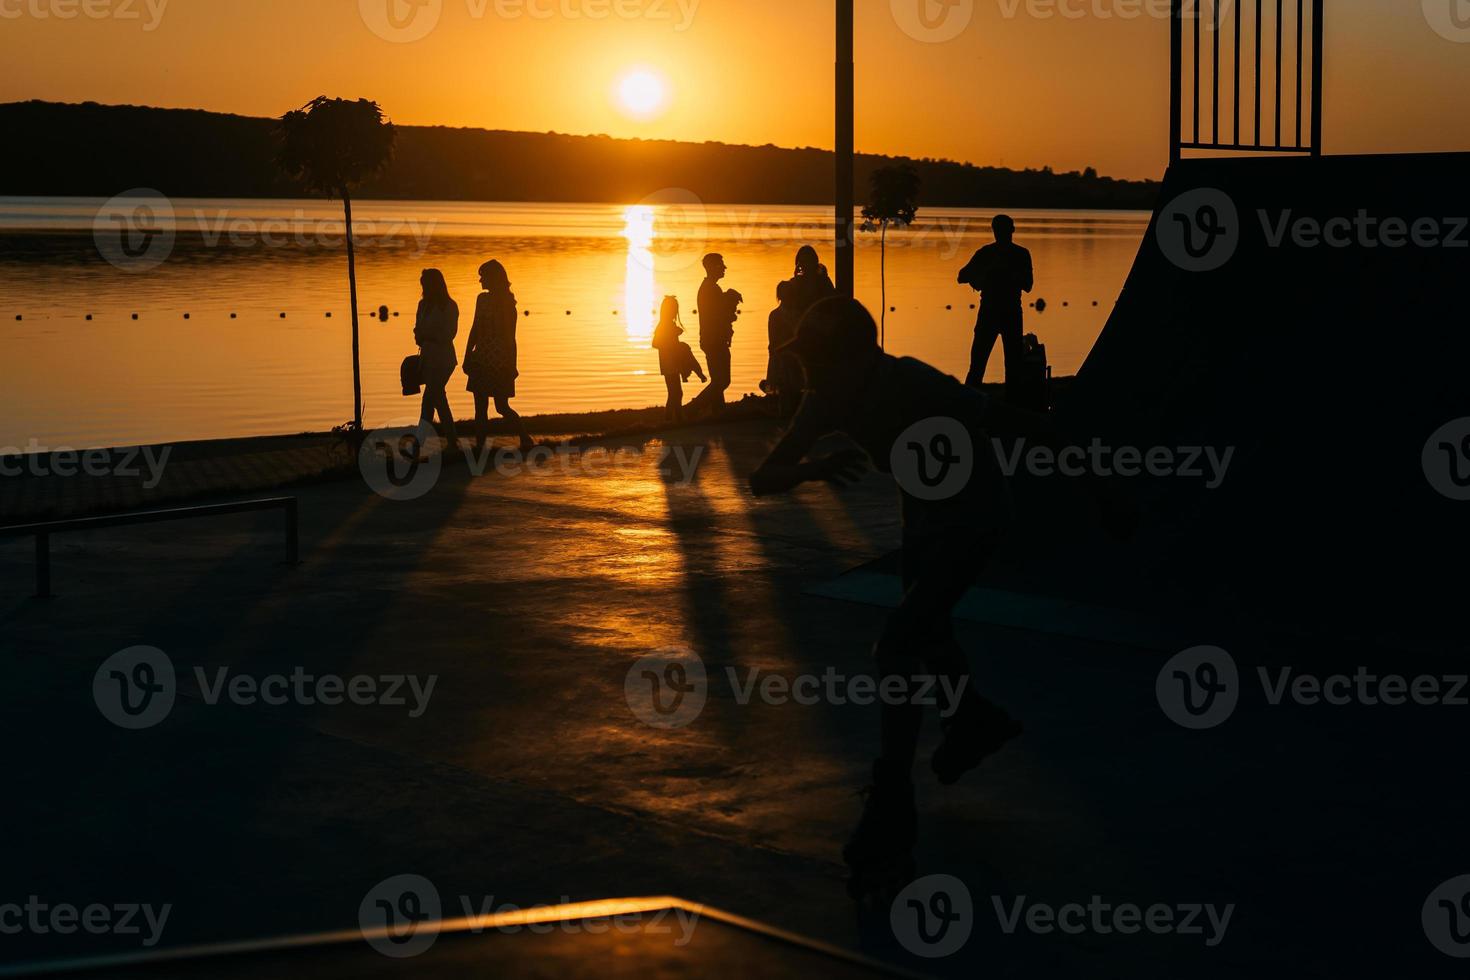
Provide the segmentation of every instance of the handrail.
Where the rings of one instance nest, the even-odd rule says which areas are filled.
[[[299,529],[297,497],[280,497],[228,503],[88,517],[0,527],[0,539],[33,536],[35,540],[37,598],[51,598],[50,539],[54,534],[182,520],[279,509],[284,511],[287,564],[299,564]]]
[[[501,930],[513,930],[532,925],[567,923],[671,911],[688,913],[696,920],[705,919],[789,947],[799,949],[870,971],[875,975],[922,980],[922,975],[854,950],[711,906],[669,896],[586,901],[497,912],[430,922],[423,928],[435,936],[477,937]],[[81,958],[0,965],[0,977],[67,974],[145,966],[160,967],[181,963],[193,963],[196,972],[204,973],[212,961],[353,945],[397,936],[393,928],[363,926],[333,931],[103,955]]]

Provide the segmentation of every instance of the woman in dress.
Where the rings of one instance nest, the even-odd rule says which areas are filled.
[[[520,416],[508,403],[516,395],[518,309],[506,270],[498,260],[490,260],[480,267],[479,272],[483,292],[479,295],[463,366],[468,377],[467,389],[474,395],[476,413],[476,450],[482,452],[488,435],[488,404],[493,400],[498,414],[516,427],[522,451],[528,451],[535,446]]]
[[[450,408],[446,387],[458,363],[454,343],[458,330],[459,308],[449,295],[445,278],[439,269],[425,269],[421,276],[422,298],[417,310],[414,334],[415,340],[420,349],[422,378],[424,387],[420,421],[430,426],[437,411],[446,439],[446,452],[454,452],[458,447],[456,427]],[[415,455],[423,447],[415,447]]]

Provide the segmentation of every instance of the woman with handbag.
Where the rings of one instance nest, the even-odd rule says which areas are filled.
[[[520,416],[508,403],[516,395],[518,308],[505,268],[498,260],[490,260],[480,267],[479,272],[483,293],[478,297],[474,321],[470,334],[463,367],[468,378],[467,388],[474,396],[476,411],[476,452],[483,451],[488,434],[488,404],[493,400],[498,414],[509,421],[519,433],[521,450],[525,453],[535,446]]]
[[[421,274],[422,299],[418,306],[414,336],[420,351],[420,364],[424,388],[420,419],[431,427],[436,411],[441,422],[446,440],[446,452],[458,451],[457,433],[447,394],[447,384],[458,364],[454,343],[458,330],[459,308],[449,295],[445,278],[439,269],[427,269]]]

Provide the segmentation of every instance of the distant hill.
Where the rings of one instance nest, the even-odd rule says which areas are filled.
[[[363,198],[400,199],[632,203],[664,188],[682,188],[711,203],[819,204],[831,201],[833,161],[831,151],[748,146],[404,125],[400,132],[395,162],[385,174],[359,191]],[[30,196],[107,196],[146,186],[173,197],[291,197],[302,192],[275,168],[276,121],[203,111],[35,102],[0,104],[0,131],[6,135],[7,150],[0,154],[0,194]],[[1158,183],[1102,178],[1089,168],[1085,173],[979,167],[947,160],[912,160],[923,179],[921,205],[1152,210]],[[863,201],[870,172],[899,158],[860,154],[856,167],[857,199]]]

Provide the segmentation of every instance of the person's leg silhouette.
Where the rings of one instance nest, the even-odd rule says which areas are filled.
[[[928,690],[938,699],[944,739],[931,764],[941,783],[951,784],[1022,731],[1020,724],[974,689],[965,653],[953,633],[952,610],[972,584],[997,544],[994,535],[960,534],[905,538],[902,557],[905,594],[899,606],[890,616],[875,648],[880,692],[892,686],[911,694]],[[911,772],[926,707],[907,698],[884,698],[880,710],[881,756],[874,765],[874,778],[857,831],[844,850],[844,858],[854,869],[904,863],[915,842],[916,822]]]
[[[511,422],[519,435],[520,445],[523,452],[529,451],[536,445],[529,434],[522,417],[510,406],[508,397],[502,396],[495,396],[495,402],[496,410],[499,415]]]
[[[457,448],[457,433],[446,390],[448,376],[443,372],[436,372],[425,380],[420,416],[422,422],[432,423],[436,413],[443,427],[447,450]]]
[[[482,451],[489,437],[489,416],[488,412],[490,400],[488,394],[475,393],[474,397],[475,407],[475,447],[477,451]]]
[[[1000,329],[992,320],[982,317],[977,323],[972,347],[969,372],[965,382],[967,386],[978,388],[982,385],[987,366],[997,338],[1000,334]]]
[[[723,406],[725,393],[731,385],[731,349],[727,346],[721,346],[708,353],[708,358],[712,407],[717,411]]]

